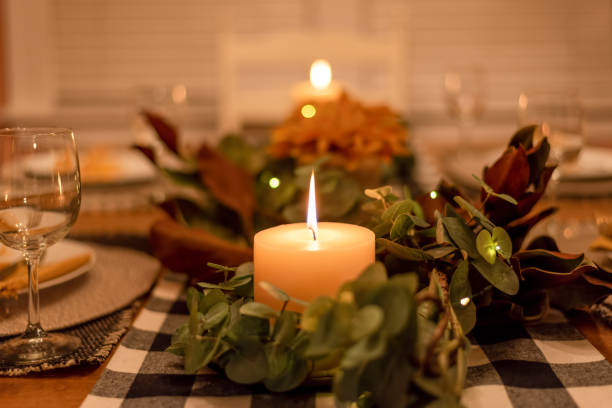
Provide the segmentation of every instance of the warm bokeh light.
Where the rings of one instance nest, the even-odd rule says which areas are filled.
[[[322,59],[318,59],[313,62],[311,66],[310,73],[310,81],[313,87],[320,90],[327,88],[330,84],[332,79],[332,73],[330,65],[327,61]]]
[[[429,195],[431,199],[436,199],[438,195],[437,191],[433,190],[435,191],[431,191]]]
[[[460,302],[462,306],[467,306],[468,303],[469,305],[470,299],[469,297],[465,297],[461,299]]]
[[[313,105],[309,104],[305,104],[307,105],[302,106],[301,111],[302,116],[305,118],[310,118],[314,117],[316,113],[316,109]]]
[[[314,168],[311,174],[310,183],[308,203],[307,222],[307,228],[313,232],[313,237],[316,241],[318,234],[317,215],[316,208],[315,189],[314,172]]]
[[[176,104],[180,104],[185,102],[187,97],[187,91],[186,86],[182,84],[178,84],[173,87],[171,93],[172,101]]]
[[[270,187],[270,188],[275,189],[279,187],[280,185],[280,180],[276,177],[271,177],[268,183]]]

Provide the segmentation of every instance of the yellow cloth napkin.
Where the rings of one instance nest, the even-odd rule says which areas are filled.
[[[70,272],[86,264],[90,261],[90,253],[83,253],[57,262],[41,265],[39,272],[39,282],[44,282],[53,279]],[[0,297],[11,297],[15,296],[19,290],[27,287],[28,283],[27,268],[25,263],[21,262],[16,267],[0,280]]]
[[[598,249],[612,251],[612,238],[606,236],[600,235],[591,243],[590,247],[593,249]]]

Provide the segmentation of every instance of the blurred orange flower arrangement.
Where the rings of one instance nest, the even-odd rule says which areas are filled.
[[[362,161],[372,159],[388,161],[395,156],[409,156],[410,152],[407,145],[408,133],[405,125],[399,115],[386,106],[367,106],[343,93],[338,100],[311,104],[314,108],[305,116],[302,111],[302,106],[296,108],[282,124],[274,129],[268,149],[269,154],[276,158],[290,157],[296,159],[300,164],[309,163],[322,156],[330,155],[332,163],[344,166],[348,170],[354,170]]]

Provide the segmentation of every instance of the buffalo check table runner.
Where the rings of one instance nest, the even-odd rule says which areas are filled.
[[[170,343],[172,334],[187,318],[188,313],[185,303],[185,276],[167,273],[154,288],[152,295],[112,357],[99,380],[83,403],[82,407],[202,407],[210,408],[303,407],[308,408],[335,407],[334,397],[326,390],[306,388],[283,394],[270,393],[261,387],[234,384],[215,371],[205,370],[197,375],[184,374],[180,357],[164,351]],[[552,311],[544,322],[526,326],[516,324],[493,328],[478,328],[470,334],[473,345],[470,355],[468,374],[462,401],[466,407],[556,407],[612,407],[612,365],[557,311]]]

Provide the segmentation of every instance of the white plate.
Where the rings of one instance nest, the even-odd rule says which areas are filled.
[[[95,150],[88,152],[80,153],[82,180],[83,186],[98,186],[124,184],[131,184],[148,182],[154,180],[157,174],[157,170],[147,159],[143,154],[135,150],[125,149],[115,149],[113,150],[104,151],[98,155]],[[56,157],[52,154],[46,154],[34,157],[27,161],[27,170],[32,175],[44,175],[54,168],[56,161]],[[92,160],[96,160],[96,156],[100,160],[104,160],[108,161],[108,166],[114,168],[110,174],[88,174],[88,170],[93,171],[99,163],[88,165]]]
[[[559,191],[560,195],[581,196],[602,196],[612,194],[612,149],[592,147],[585,147],[581,153],[577,162],[566,167],[562,176]],[[479,151],[461,150],[450,156],[449,160],[443,162],[446,174],[454,181],[460,185],[474,189],[480,188],[478,182],[473,178],[472,173],[482,178],[482,171],[485,165],[491,167],[504,151],[504,147],[498,147],[489,150]]]
[[[7,267],[13,265],[18,262],[22,260],[21,252],[18,251],[5,246],[2,244],[0,244],[0,265],[6,265]]]
[[[85,244],[70,240],[63,240],[47,249],[46,254],[40,266],[52,263],[59,262],[88,252],[90,258],[88,263],[70,272],[64,274],[53,279],[39,283],[39,289],[44,289],[58,285],[76,278],[90,270],[96,264],[96,257],[95,252],[92,248]],[[27,287],[18,291],[19,294],[27,292]]]

